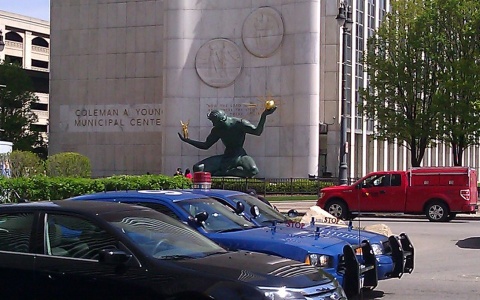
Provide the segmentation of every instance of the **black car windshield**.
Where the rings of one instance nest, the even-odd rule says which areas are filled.
[[[106,221],[118,229],[126,236],[144,253],[150,256],[161,259],[182,259],[206,257],[215,253],[224,253],[227,251],[189,227],[174,219],[155,211],[143,210],[135,210],[133,211],[128,211],[111,213],[103,215]]]
[[[243,203],[245,208],[244,212],[252,218],[250,211],[253,206],[257,206],[259,210],[260,214],[255,219],[257,223],[264,225],[271,224],[275,222],[286,222],[289,220],[285,216],[277,211],[273,208],[252,195],[246,194],[240,194],[227,197],[236,204],[239,202]]]
[[[203,198],[199,198],[180,201],[175,203],[181,207],[189,214],[193,217],[197,216],[197,214],[205,212],[207,216],[206,220],[201,222],[201,224],[207,231],[218,232],[238,231],[255,227],[257,226],[243,217],[236,214],[234,210],[215,199],[208,197]]]

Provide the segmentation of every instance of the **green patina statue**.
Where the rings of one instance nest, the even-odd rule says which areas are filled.
[[[197,148],[205,150],[208,149],[220,139],[225,147],[224,155],[217,155],[206,158],[195,164],[193,167],[194,172],[200,171],[209,172],[214,176],[232,176],[248,178],[254,177],[259,171],[253,158],[248,155],[243,147],[247,133],[259,136],[262,134],[267,115],[273,114],[277,107],[272,105],[267,105],[261,116],[257,126],[255,126],[247,120],[229,116],[222,110],[212,110],[207,116],[214,126],[204,142],[192,140],[178,133],[181,140]]]

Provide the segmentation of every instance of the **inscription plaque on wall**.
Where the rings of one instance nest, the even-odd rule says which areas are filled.
[[[252,54],[258,57],[269,57],[279,48],[282,42],[284,33],[283,21],[279,12],[270,7],[261,7],[254,11],[248,16],[243,25],[242,34],[243,42],[248,51]]]
[[[256,124],[265,108],[264,103],[259,101],[247,101],[249,102],[237,103],[210,103],[206,104],[207,111],[209,112],[215,109],[219,109],[224,111],[229,116],[239,118],[244,118]],[[272,114],[266,119],[266,124],[271,124],[278,121],[280,114]],[[277,101],[277,105],[279,105],[281,101]]]
[[[243,65],[243,59],[240,50],[236,44],[229,40],[225,39],[213,39],[202,45],[196,54],[195,65],[197,73],[203,82],[210,86],[219,88],[231,85],[240,73]]]
[[[63,129],[68,132],[158,132],[161,128],[162,109],[160,104],[146,104],[126,105],[120,104],[116,105],[63,105],[60,107],[62,124]]]

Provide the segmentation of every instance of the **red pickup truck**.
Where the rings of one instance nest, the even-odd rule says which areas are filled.
[[[327,187],[320,190],[317,205],[336,217],[344,219],[351,219],[362,213],[400,213],[421,215],[425,214],[430,221],[443,222],[453,220],[458,213],[473,214],[478,210],[477,175],[475,170],[467,167],[422,167],[420,168],[413,168],[407,171],[390,171],[374,172],[367,175],[349,186],[345,185]]]

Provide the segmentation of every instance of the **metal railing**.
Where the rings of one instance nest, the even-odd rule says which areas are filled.
[[[212,188],[225,189],[243,191],[247,191],[250,189],[254,189],[258,194],[265,195],[317,195],[319,190],[324,187],[338,184],[338,178],[329,177],[327,178],[243,178],[221,177],[214,177],[212,180]]]

